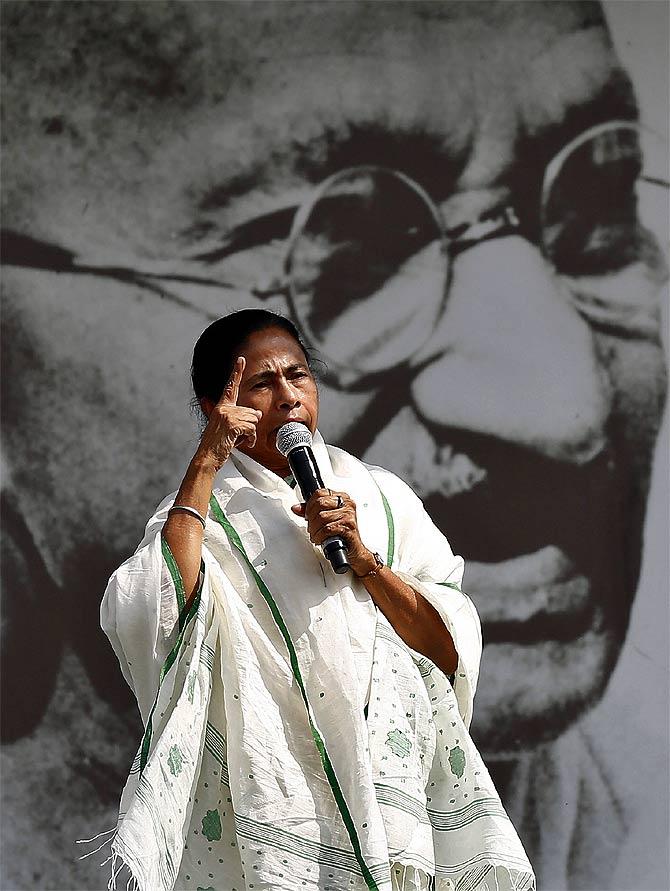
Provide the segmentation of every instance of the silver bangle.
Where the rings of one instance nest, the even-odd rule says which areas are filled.
[[[189,506],[183,505],[173,505],[168,511],[168,515],[174,511],[180,511],[185,512],[193,516],[198,519],[204,530],[206,527],[206,519],[194,508]]]

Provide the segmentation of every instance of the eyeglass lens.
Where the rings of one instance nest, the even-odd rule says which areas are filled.
[[[576,277],[606,275],[641,260],[652,267],[666,268],[662,248],[667,242],[668,212],[666,189],[660,188],[662,177],[654,175],[656,159],[666,156],[654,134],[646,132],[634,124],[610,122],[587,131],[565,147],[547,167],[543,189],[541,213],[541,235],[544,252],[559,274]]]
[[[357,168],[342,171],[324,182],[296,222],[286,264],[293,312],[302,329],[341,380],[349,374],[352,379],[395,366],[410,357],[429,335],[441,313],[447,279],[447,262],[439,214],[421,188],[398,172],[381,168]],[[338,368],[332,368],[333,357],[338,356]]]

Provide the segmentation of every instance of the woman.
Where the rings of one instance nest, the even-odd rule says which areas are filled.
[[[410,489],[395,476],[324,444],[317,430],[319,401],[308,353],[292,323],[267,311],[245,310],[214,322],[200,337],[194,351],[192,379],[207,425],[178,492],[160,504],[136,553],[111,577],[100,617],[136,697],[147,729],[122,797],[119,825],[112,843],[114,874],[125,864],[141,889],[331,889],[525,889],[535,886],[531,868],[468,732],[481,652],[480,626],[474,606],[459,589],[463,566]],[[275,448],[277,430],[290,420],[305,424],[314,436],[314,450],[325,484],[305,505],[297,497],[287,461]],[[352,574],[336,576],[317,546],[334,534],[344,539]]]

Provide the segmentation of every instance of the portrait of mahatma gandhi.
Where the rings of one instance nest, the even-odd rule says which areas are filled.
[[[629,825],[616,794],[616,779],[605,775],[579,727],[603,696],[624,644],[639,576],[649,477],[667,389],[659,307],[667,291],[667,255],[641,209],[668,200],[663,177],[648,167],[634,89],[614,50],[600,4],[588,2],[363,2],[214,3],[194,2],[4,3],[3,8],[3,614],[2,731],[10,760],[50,725],[65,748],[58,777],[95,791],[79,836],[106,829],[140,734],[132,700],[99,627],[98,608],[108,574],[135,548],[154,506],[178,484],[197,437],[186,374],[194,341],[208,322],[240,307],[266,307],[293,317],[320,361],[323,435],[362,459],[394,470],[412,486],[466,565],[464,585],[480,612],[485,645],[473,733],[536,869],[540,888],[607,888]],[[40,862],[45,874],[63,853],[54,847]],[[23,809],[19,785],[12,791],[12,821]],[[66,726],[85,729],[85,741],[67,738]],[[86,755],[105,739],[95,762]]]

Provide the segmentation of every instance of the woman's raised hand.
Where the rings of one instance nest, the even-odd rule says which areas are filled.
[[[245,357],[241,356],[236,359],[231,376],[218,403],[212,407],[208,417],[208,422],[201,439],[197,454],[206,461],[212,461],[217,471],[228,458],[232,449],[241,442],[245,440],[252,449],[256,442],[256,427],[263,413],[258,410],[237,404],[240,385],[246,363]]]

